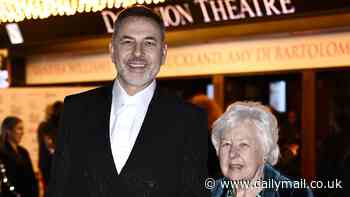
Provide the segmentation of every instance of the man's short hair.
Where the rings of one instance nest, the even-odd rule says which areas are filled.
[[[145,17],[150,19],[154,21],[159,27],[161,31],[162,39],[164,39],[165,29],[164,23],[162,19],[159,15],[149,8],[141,5],[137,5],[130,7],[123,10],[119,13],[116,20],[115,19],[114,28],[112,39],[113,42],[115,37],[118,32],[118,27],[123,21],[124,20],[129,17]]]

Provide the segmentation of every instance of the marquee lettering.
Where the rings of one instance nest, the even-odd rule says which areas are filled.
[[[296,8],[293,3],[293,0],[193,0],[192,4],[187,3],[170,5],[166,5],[155,7],[154,11],[160,14],[166,27],[173,27],[184,26],[196,23],[208,23],[232,20],[237,20],[249,18],[266,17],[272,16],[287,15],[296,13]],[[101,12],[102,17],[108,33],[113,33],[113,23],[116,19],[117,15],[110,11],[106,10]],[[197,14],[201,15],[198,18],[194,17],[194,9],[198,10]]]

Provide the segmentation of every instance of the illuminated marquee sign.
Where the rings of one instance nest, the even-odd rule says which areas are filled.
[[[349,0],[316,1],[302,0],[178,0],[174,1],[168,1],[154,5],[150,5],[163,19],[168,31],[197,29],[205,27],[216,27],[226,25],[230,25],[254,23],[261,23],[269,21],[289,19],[296,17],[311,16],[318,16],[324,14],[348,13],[350,10]],[[45,42],[45,43],[78,38],[80,39],[99,36],[109,36],[108,33],[112,31],[113,23],[120,9],[106,9],[102,11],[86,13],[81,13],[71,16],[58,16],[40,20],[28,20],[18,23],[20,29],[23,35],[24,45],[35,44]],[[5,48],[12,46],[7,34],[5,27],[0,25],[0,48]],[[23,43],[16,46],[21,47]]]
[[[152,8],[162,17],[166,27],[175,27],[193,24],[209,23],[234,20],[240,20],[250,18],[257,18],[273,16],[287,15],[296,13],[296,7],[293,3],[293,0],[194,0],[194,2],[160,6]],[[102,17],[108,33],[113,33],[113,22],[116,18],[117,14],[111,11],[106,10],[101,12]]]

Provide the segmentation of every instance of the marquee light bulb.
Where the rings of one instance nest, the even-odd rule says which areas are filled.
[[[142,4],[159,3],[165,0],[53,0],[2,0],[0,7],[1,13],[9,13],[7,14],[0,14],[0,24],[14,21],[19,22],[24,20],[37,19],[44,19],[53,16],[73,15],[77,13],[88,12],[94,11],[92,12],[100,11],[106,8],[112,9],[113,8],[127,7],[132,5],[136,3]]]

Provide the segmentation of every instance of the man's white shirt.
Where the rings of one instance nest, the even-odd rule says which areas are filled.
[[[153,80],[151,84],[139,92],[132,96],[128,95],[127,93],[120,84],[118,79],[116,79],[113,84],[112,97],[112,101],[110,117],[110,143],[114,161],[114,162],[119,175],[128,159],[140,130],[143,122],[150,102],[154,94],[156,86],[155,80]]]

